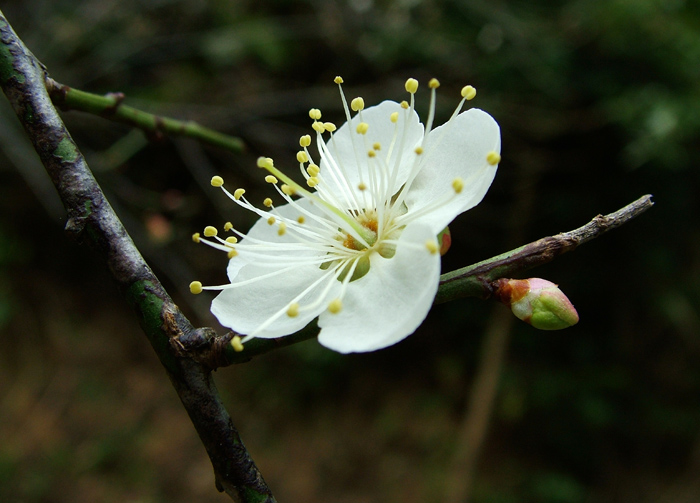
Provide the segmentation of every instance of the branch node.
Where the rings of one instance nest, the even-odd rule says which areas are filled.
[[[154,125],[153,129],[149,130],[144,130],[145,135],[148,140],[153,143],[160,143],[164,141],[166,137],[165,130],[166,132],[166,125],[165,121],[162,117],[158,115],[154,115],[153,119],[154,121]]]
[[[180,352],[188,353],[192,351],[201,351],[211,346],[212,341],[216,335],[212,329],[208,327],[203,327],[182,333],[177,337],[173,338],[173,343]]]
[[[229,332],[221,336],[217,335],[214,329],[207,327],[198,328],[182,333],[171,339],[171,343],[180,357],[190,358],[211,370],[227,366],[231,364],[227,357],[227,348],[230,344],[231,340],[236,334],[233,332]]]
[[[58,106],[62,109],[66,109],[65,104],[67,95],[71,89],[70,86],[60,84],[53,79],[49,77],[45,71],[44,76],[45,86],[50,96]]]
[[[85,220],[82,218],[71,217],[67,219],[64,229],[67,233],[77,239],[82,233],[84,229],[85,225]]]
[[[491,291],[491,295],[493,295],[495,299],[503,303],[506,303],[503,298],[504,296],[504,287],[508,284],[509,278],[500,278],[488,284]]]
[[[498,288],[498,280],[491,282],[487,276],[478,275],[476,278],[481,284],[484,290],[484,294],[483,298],[486,299],[490,298],[490,296],[494,294]]]
[[[125,99],[125,94],[122,92],[110,92],[104,96],[114,101],[113,105],[110,106],[104,109],[102,115],[107,118],[115,114],[118,108],[122,103]]]

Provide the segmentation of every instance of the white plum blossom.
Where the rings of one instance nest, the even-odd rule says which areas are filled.
[[[362,97],[347,102],[337,77],[347,120],[338,130],[332,123],[322,122],[319,109],[310,110],[318,153],[310,152],[311,135],[301,136],[297,159],[305,187],[284,173],[268,158],[260,158],[257,165],[268,172],[266,179],[285,203],[278,206],[268,197],[259,208],[246,199],[243,188],[228,192],[221,177],[214,177],[211,184],[222,189],[237,204],[261,217],[246,234],[227,223],[223,230],[234,233],[224,240],[213,226],[205,228],[203,240],[198,233],[193,238],[229,253],[228,284],[209,288],[193,281],[190,289],[197,294],[203,289],[221,290],[210,308],[221,324],[243,335],[243,343],[253,338],[275,338],[296,332],[318,317],[320,344],[343,353],[372,351],[395,344],[415,331],[429,312],[439,285],[440,257],[437,235],[458,215],[479,203],[492,183],[500,158],[500,129],[493,117],[478,109],[460,110],[476,93],[471,85],[462,89],[462,100],[446,124],[432,129],[438,80],[430,80],[431,100],[426,126],[422,125],[413,105],[418,82],[412,78],[405,83],[411,102],[386,101],[366,109]]]

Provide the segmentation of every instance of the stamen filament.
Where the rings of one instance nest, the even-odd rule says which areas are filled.
[[[370,246],[366,239],[370,237],[368,232],[355,220],[344,213],[339,209],[312,193],[306,190],[300,186],[290,178],[275,167],[270,163],[264,163],[263,167],[278,178],[282,180],[288,185],[293,187],[301,194],[307,198],[319,204],[319,207],[324,210],[331,217],[345,230],[365,246]],[[257,210],[256,213],[261,210]]]
[[[339,266],[333,269],[330,269],[296,296],[288,303],[255,329],[242,340],[243,343],[255,337],[259,333],[264,330],[281,316],[287,313],[290,304],[296,303],[323,281],[331,280],[325,288],[323,293],[326,294],[337,278]],[[303,306],[298,309],[303,310]]]

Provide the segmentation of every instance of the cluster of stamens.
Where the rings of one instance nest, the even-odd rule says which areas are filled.
[[[239,253],[259,266],[270,266],[270,273],[251,279],[220,286],[203,287],[199,281],[191,282],[190,289],[194,294],[206,289],[219,290],[241,287],[256,281],[273,280],[300,265],[315,265],[326,273],[243,339],[234,338],[233,347],[242,351],[242,343],[269,327],[281,316],[295,317],[306,310],[316,310],[324,303],[331,314],[342,311],[342,298],[349,283],[362,277],[369,272],[371,254],[376,253],[387,259],[393,257],[402,231],[410,222],[458,196],[466,183],[457,177],[445,189],[445,198],[413,212],[404,203],[412,182],[420,170],[425,140],[432,127],[435,111],[436,90],[440,84],[435,78],[430,81],[431,103],[422,143],[413,149],[410,172],[405,182],[396,190],[399,163],[405,162],[405,134],[407,117],[414,112],[414,97],[419,83],[414,79],[408,79],[405,86],[410,95],[410,102],[404,101],[399,105],[404,116],[402,123],[399,110],[392,113],[389,118],[394,129],[391,144],[369,143],[370,126],[363,118],[364,100],[358,96],[348,103],[342,89],[343,78],[336,77],[348,124],[353,124],[352,110],[359,120],[350,135],[354,156],[351,167],[337,155],[334,134],[337,128],[332,122],[321,122],[322,112],[316,108],[309,111],[320,159],[317,163],[308,148],[312,143],[311,135],[301,136],[296,157],[305,186],[295,181],[275,166],[272,159],[264,157],[258,158],[257,165],[268,172],[264,179],[295,212],[291,217],[288,211],[279,212],[271,197],[264,198],[261,209],[247,199],[243,187],[230,192],[219,175],[211,179],[212,186],[220,188],[236,204],[254,213],[275,228],[279,240],[249,236],[227,221],[222,230],[233,233],[225,238],[220,237],[217,228],[208,225],[201,234],[193,234],[193,240],[226,252],[229,259],[235,260]],[[462,100],[447,124],[458,115],[466,101],[474,98],[476,91],[471,85],[461,90]],[[299,300],[320,285],[321,290],[317,300],[302,304]],[[436,239],[424,243],[423,249],[432,254],[438,253],[440,249]],[[498,164],[501,155],[491,151],[484,161],[492,166]],[[341,285],[338,296],[328,301],[328,293],[338,281]],[[311,251],[304,259],[295,254],[286,259],[281,252]],[[352,184],[347,174],[352,169],[359,174],[359,182]],[[404,242],[402,246],[418,246]]]

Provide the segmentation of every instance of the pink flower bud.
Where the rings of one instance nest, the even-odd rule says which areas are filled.
[[[449,227],[445,227],[438,235],[437,237],[440,248],[440,255],[443,256],[446,254],[450,247],[452,242],[451,233]]]
[[[580,320],[577,311],[563,292],[552,282],[538,278],[532,278],[524,280],[507,279],[503,278],[495,282],[496,290],[494,294],[499,300],[510,307],[515,316],[536,328],[543,330],[557,330],[567,328],[576,324]]]

